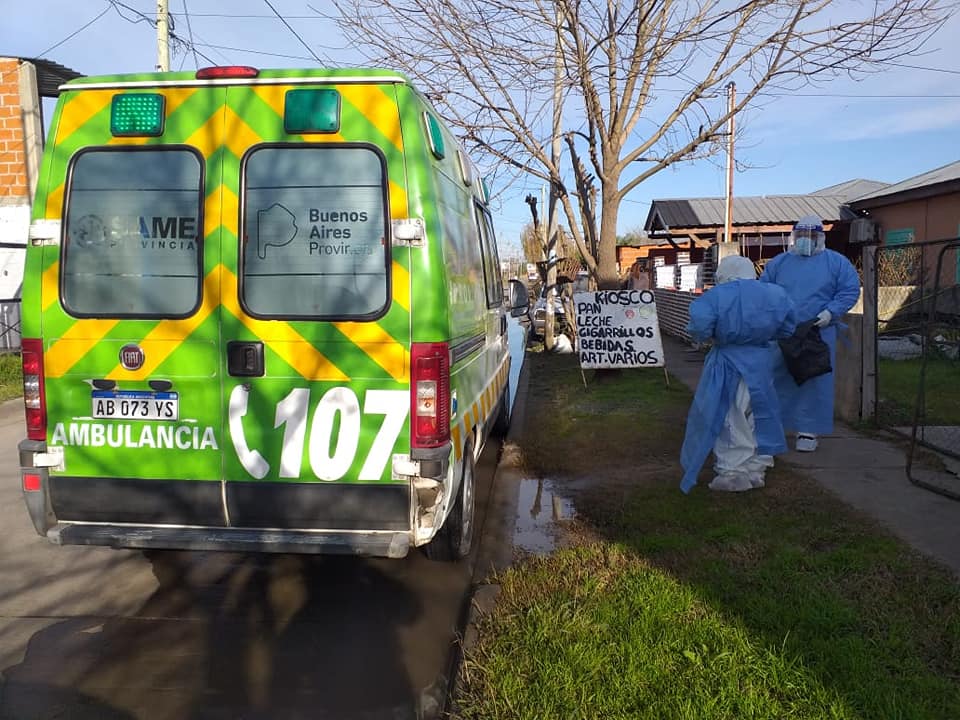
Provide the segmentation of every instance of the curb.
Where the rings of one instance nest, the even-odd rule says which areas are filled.
[[[517,442],[525,421],[528,380],[528,366],[524,362],[519,375],[510,428],[501,448],[501,453],[494,475],[479,546],[471,573],[471,591],[465,600],[465,618],[460,627],[460,638],[452,653],[455,657],[450,666],[451,677],[443,717],[455,717],[457,712],[457,700],[462,689],[460,672],[464,656],[475,647],[478,639],[478,626],[480,618],[494,609],[500,590],[499,583],[485,581],[487,577],[495,576],[509,567],[513,559],[513,535],[516,522],[521,476],[520,467],[521,453]]]

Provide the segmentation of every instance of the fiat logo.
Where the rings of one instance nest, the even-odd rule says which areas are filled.
[[[120,350],[119,357],[121,365],[124,369],[131,370],[138,370],[143,366],[145,358],[143,350],[137,344],[130,344],[125,346]]]

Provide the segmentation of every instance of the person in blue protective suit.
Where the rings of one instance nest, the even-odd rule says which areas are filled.
[[[791,336],[797,327],[794,306],[784,290],[778,286],[759,282],[752,262],[745,257],[731,256],[721,259],[716,272],[716,286],[690,304],[687,330],[693,339],[701,342],[712,341],[713,347],[706,356],[701,376],[688,416],[681,457],[684,473],[680,488],[686,493],[691,490],[704,463],[712,450],[716,458],[716,476],[709,486],[713,490],[742,491],[764,486],[764,471],[773,464],[772,456],[787,450],[773,378],[773,372],[779,350],[774,340]]]
[[[776,256],[767,263],[760,280],[783,287],[796,306],[798,322],[804,322],[815,319],[823,339],[830,348],[831,366],[835,368],[838,320],[859,300],[860,280],[854,267],[846,257],[825,247],[825,235],[821,220],[815,216],[805,216],[796,223],[791,234],[789,251]],[[796,433],[796,450],[810,453],[817,448],[819,435],[833,432],[834,396],[834,372],[810,379],[798,386],[789,373],[781,357],[776,370],[775,379],[785,430]]]

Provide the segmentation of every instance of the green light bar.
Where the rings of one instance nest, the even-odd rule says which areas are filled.
[[[340,119],[340,93],[332,89],[295,89],[285,93],[284,129],[287,134],[332,133],[339,131]]]
[[[425,122],[426,124],[431,151],[436,158],[440,159],[444,158],[445,154],[444,143],[441,129],[439,123],[433,115],[429,113],[424,113]]]
[[[111,135],[116,136],[158,136],[162,134],[164,122],[164,95],[152,93],[129,93],[115,95],[112,100],[111,111]]]

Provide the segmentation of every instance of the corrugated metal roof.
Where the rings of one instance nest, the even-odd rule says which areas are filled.
[[[857,197],[852,202],[859,202],[865,200],[870,200],[928,187],[943,183],[960,180],[960,160],[916,176]]]
[[[13,59],[31,63],[36,67],[38,90],[41,97],[56,98],[59,94],[59,86],[67,81],[83,76],[81,73],[46,59],[38,58],[17,57]]]
[[[846,197],[835,195],[812,194],[750,197],[734,197],[733,214],[734,225],[792,224],[803,215],[816,215],[828,223],[851,218],[853,214],[844,208]],[[653,200],[645,227],[648,232],[669,228],[723,226],[725,217],[725,200],[721,198],[679,199]]]
[[[815,191],[810,194],[819,195],[843,196],[848,202],[855,199],[870,193],[876,192],[889,186],[889,183],[865,179],[854,179]]]

